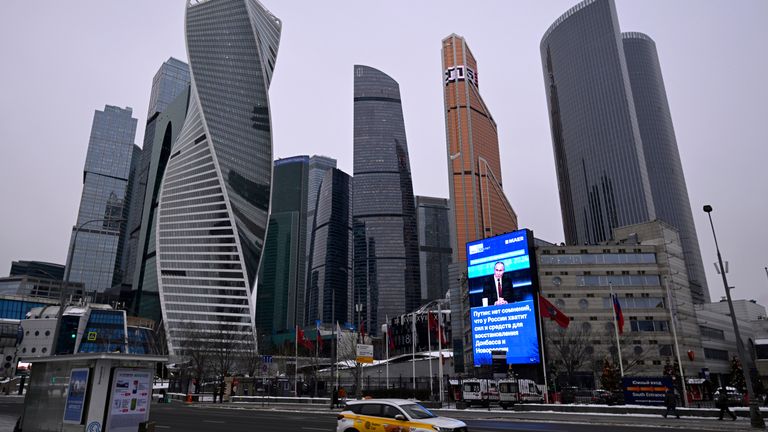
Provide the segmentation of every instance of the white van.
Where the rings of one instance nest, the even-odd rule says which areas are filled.
[[[481,405],[487,407],[492,403],[496,403],[499,402],[499,393],[496,381],[487,379],[467,379],[462,381],[462,398],[470,407],[474,404]]]
[[[519,379],[518,382],[519,399],[521,403],[542,403],[545,401],[544,392],[544,385],[538,385],[535,381],[528,379]]]
[[[502,408],[505,409],[520,402],[518,381],[513,379],[503,379],[498,382],[499,398],[499,403]]]

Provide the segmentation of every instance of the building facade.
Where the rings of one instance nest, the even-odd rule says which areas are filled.
[[[622,41],[641,139],[657,218],[664,221],[679,229],[694,303],[708,303],[710,298],[697,235],[692,213],[685,179],[673,125],[655,42],[647,35],[635,32],[622,33]]]
[[[689,201],[655,44],[648,36],[640,33],[621,33],[614,0],[585,0],[572,8],[556,20],[544,34],[540,46],[566,244],[596,244],[610,240],[614,228],[659,219],[663,220],[678,229],[683,242],[691,291],[695,303],[709,302],[709,297]]]
[[[190,81],[188,65],[174,58],[171,58],[162,65],[154,76],[142,149],[142,155],[131,178],[132,198],[130,205],[127,224],[128,228],[125,249],[123,257],[125,271],[123,275],[121,283],[129,288],[133,286],[139,254],[139,239],[141,232],[145,199],[150,175],[154,176],[151,183],[160,182],[157,178],[163,172],[150,171],[151,163],[156,157],[153,153],[162,149],[159,145],[156,150],[154,144],[158,139],[157,134],[163,134],[165,130],[158,130],[159,115],[168,108],[177,97],[183,93],[187,94]]]
[[[679,357],[687,376],[695,376],[705,367],[702,341],[691,297],[678,233],[673,227],[660,221],[617,228],[612,236],[617,240],[597,245],[582,245],[562,246],[539,244],[536,249],[542,295],[572,319],[565,331],[548,319],[543,322],[549,375],[557,375],[559,385],[577,385],[591,388],[598,382],[604,359],[618,364],[617,344],[620,348],[625,376],[660,376],[667,364],[674,364]],[[616,338],[612,292],[617,295],[624,317],[623,332]]]
[[[416,196],[417,219],[418,225],[420,273],[421,279],[421,302],[425,303],[434,300],[445,298],[449,287],[448,278],[448,267],[452,261],[452,253],[450,233],[450,221],[449,204],[448,199],[423,196]]]
[[[83,190],[77,220],[72,232],[67,263],[70,281],[83,283],[86,291],[104,292],[123,279],[122,261],[127,229],[127,220],[132,192],[129,185],[131,175],[142,152],[134,143],[137,121],[132,115],[132,109],[106,105],[104,110],[95,112],[84,169]]]
[[[134,274],[131,279],[131,292],[130,296],[132,313],[159,322],[162,318],[158,287],[156,243],[157,225],[157,215],[160,187],[171,153],[171,149],[181,130],[185,120],[190,98],[189,85],[171,104],[164,107],[164,112],[156,111],[148,122],[145,130],[144,149],[140,166],[137,172],[137,190],[141,199],[141,210],[134,212],[133,218],[128,218],[133,222],[130,237],[131,241],[135,238]]]
[[[444,98],[450,198],[451,210],[456,231],[452,247],[455,262],[466,262],[466,242],[513,231],[518,228],[516,215],[503,190],[497,126],[489,109],[480,95],[477,62],[464,39],[455,33],[442,40],[442,58],[444,74]]]
[[[416,309],[420,302],[418,242],[415,205],[400,93],[398,83],[383,72],[367,66],[354,65],[354,197],[353,201],[354,273],[354,303],[363,309],[354,317],[359,327],[358,316],[362,317],[367,332],[376,335],[387,316],[397,316]]]
[[[305,325],[309,326],[319,320],[323,323],[334,325],[338,322],[342,325],[352,322],[353,305],[352,276],[353,272],[352,265],[353,240],[352,231],[352,178],[341,170],[333,168],[325,172],[316,197],[316,212],[311,227],[310,253],[308,262],[306,316]]]
[[[159,290],[169,352],[172,357],[183,357],[189,352],[205,348],[205,344],[229,338],[233,352],[252,352],[255,348],[253,291],[264,247],[268,218],[272,180],[272,140],[268,93],[279,42],[281,22],[255,0],[218,0],[202,2],[189,2],[186,9],[186,39],[192,82],[189,109],[182,129],[173,145],[160,191],[156,244]]]
[[[309,163],[309,156],[298,156],[274,161],[273,187],[268,231],[258,282],[255,322],[259,332],[268,335],[291,330],[297,325],[303,325],[306,269],[307,194]]]

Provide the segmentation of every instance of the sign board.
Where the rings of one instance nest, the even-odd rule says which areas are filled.
[[[110,395],[110,403],[108,408],[107,429],[111,432],[135,432],[138,428],[140,423],[147,421],[149,414],[149,409],[151,398],[153,370],[147,369],[121,369],[114,369]]]
[[[263,363],[271,363],[273,362],[273,358],[272,355],[263,355],[262,357]]]
[[[88,388],[89,368],[76,368],[71,370],[64,412],[63,422],[71,424],[81,424]]]
[[[506,351],[506,363],[514,365],[533,365],[541,363],[538,324],[535,298],[538,294],[538,277],[534,267],[533,244],[532,233],[525,229],[467,243],[467,266],[468,281],[467,286],[470,305],[470,312],[474,365],[492,365],[492,351]]]
[[[357,344],[356,348],[356,361],[359,363],[373,363],[373,345]]]
[[[87,340],[90,341],[96,341],[97,339],[97,332],[93,331],[89,332],[88,331]]]
[[[624,377],[622,380],[622,386],[624,390],[625,402],[628,404],[663,406],[666,393],[668,389],[673,388],[672,378],[668,377]]]

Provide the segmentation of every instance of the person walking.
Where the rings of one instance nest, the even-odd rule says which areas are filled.
[[[716,407],[720,409],[719,417],[718,420],[723,420],[724,414],[729,414],[734,422],[737,417],[733,412],[729,410],[729,398],[725,387],[719,387],[716,403]]]
[[[339,390],[339,396],[342,405],[346,405],[347,393],[343,386]]]
[[[338,407],[339,397],[338,387],[334,387],[332,394],[331,401],[331,405],[330,409],[333,410],[333,409]]]
[[[662,415],[665,419],[669,415],[674,415],[678,420],[680,417],[676,410],[677,401],[677,397],[673,389],[670,387],[665,395],[665,399],[664,403],[666,408],[666,412]]]
[[[218,392],[218,386],[214,386],[213,393],[213,403],[215,404],[217,402]]]

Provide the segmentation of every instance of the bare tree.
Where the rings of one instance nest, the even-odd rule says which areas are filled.
[[[592,358],[594,351],[592,344],[592,338],[593,334],[590,327],[579,325],[576,322],[564,329],[552,322],[545,322],[545,339],[550,357],[550,361],[560,370],[566,375],[569,386],[576,384],[575,379],[576,372],[591,369]]]

